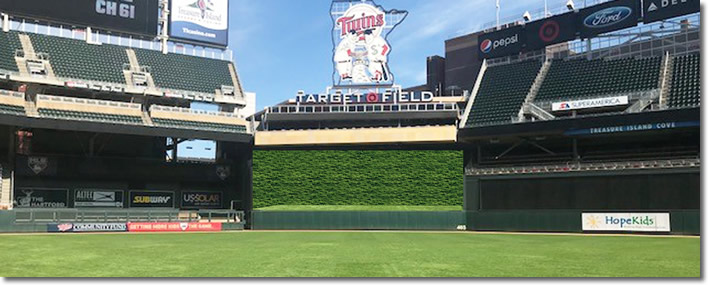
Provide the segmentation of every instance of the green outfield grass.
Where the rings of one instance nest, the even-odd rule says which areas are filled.
[[[605,236],[515,235],[456,233],[314,232],[231,232],[233,233],[192,234],[20,235],[0,235],[0,276],[9,277],[294,277],[700,277],[700,239],[692,238]]]
[[[257,209],[263,211],[462,211],[462,206],[385,206],[351,205],[347,206],[343,205],[282,205],[278,206],[265,207]]]

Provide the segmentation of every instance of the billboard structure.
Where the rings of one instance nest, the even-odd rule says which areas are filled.
[[[388,65],[388,58],[392,49],[387,39],[388,35],[406,18],[409,12],[396,10],[387,11],[372,1],[348,0],[335,0],[332,4],[330,13],[333,21],[332,39],[333,43],[333,60],[334,68],[333,81],[335,86],[368,85],[385,85],[392,86],[394,82],[394,76]]]
[[[158,29],[158,0],[65,0],[59,1],[37,0],[1,0],[0,5],[0,10],[9,14],[34,18],[58,23],[62,23],[138,35],[151,36],[157,35]]]
[[[225,48],[228,44],[228,29],[229,17],[228,13],[229,7],[228,0],[170,0],[170,18],[169,23],[170,38],[174,40],[210,45]]]

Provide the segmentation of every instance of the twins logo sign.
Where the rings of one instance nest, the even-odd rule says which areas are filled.
[[[334,49],[334,61],[336,73],[335,83],[362,84],[393,84],[393,76],[389,69],[388,58],[391,48],[386,38],[391,31],[406,18],[408,12],[402,11],[385,11],[371,1],[361,2],[355,1],[360,4],[347,3],[334,3],[332,12],[334,23],[333,35]],[[334,4],[347,4],[351,5],[344,13],[338,12]]]

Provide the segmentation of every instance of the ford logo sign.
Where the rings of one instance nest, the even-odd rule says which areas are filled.
[[[596,12],[587,17],[584,21],[584,25],[589,28],[602,28],[611,26],[617,23],[621,22],[629,17],[633,12],[631,8],[623,6],[617,6],[604,9]]]

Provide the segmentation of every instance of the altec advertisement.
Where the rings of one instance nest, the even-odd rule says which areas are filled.
[[[624,106],[629,104],[629,96],[618,96],[616,97],[612,97],[595,99],[572,101],[568,101],[556,103],[552,103],[552,111],[566,111],[587,109],[609,107],[620,106]]]
[[[671,232],[670,213],[582,213],[582,227],[583,231],[628,232]]]
[[[127,226],[129,232],[214,232],[222,230],[222,223],[180,223],[174,222],[172,223],[128,223]]]
[[[182,39],[188,41],[209,44],[224,47],[228,46],[228,0],[171,0],[170,24],[169,29],[171,38]]]
[[[85,189],[75,189],[74,207],[93,207],[116,208],[121,208],[124,206],[123,199],[123,191],[117,190],[107,190]]]
[[[391,11],[386,11],[372,1],[353,1],[349,2],[333,2],[331,14],[334,24],[333,32],[334,54],[333,59],[335,67],[334,85],[341,85],[345,84],[354,85],[381,84],[379,85],[394,84],[393,74],[389,69],[388,60],[391,48],[387,40],[388,34],[406,18],[408,12],[395,10]],[[351,5],[343,14],[340,10],[343,3]]]

